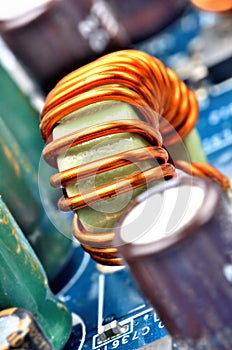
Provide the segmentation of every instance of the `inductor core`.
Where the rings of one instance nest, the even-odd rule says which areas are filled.
[[[64,188],[73,182],[88,178],[93,175],[99,174],[145,160],[156,160],[155,164],[144,171],[139,171],[122,179],[111,180],[111,182],[90,190],[70,197],[66,192],[66,196],[59,200],[59,207],[63,210],[75,210],[73,221],[73,229],[75,237],[79,240],[85,250],[89,252],[94,260],[102,264],[111,265],[117,265],[121,263],[117,250],[112,244],[114,235],[113,231],[93,233],[87,230],[82,224],[78,216],[78,210],[88,205],[99,202],[141,187],[155,181],[166,180],[175,176],[175,166],[165,147],[174,145],[184,139],[191,131],[197,122],[198,112],[198,105],[194,93],[179,79],[175,73],[156,58],[142,52],[134,50],[122,50],[102,57],[78,69],[64,77],[48,95],[42,112],[41,129],[42,136],[47,143],[43,153],[44,158],[51,165],[57,168],[57,158],[60,153],[68,151],[72,147],[94,140],[99,140],[103,137],[110,136],[127,132],[141,136],[146,141],[148,145],[83,164],[62,171],[51,178],[51,183],[55,188],[60,186]],[[53,139],[52,132],[60,122],[65,123],[68,116],[76,111],[103,101],[119,101],[134,106],[141,120],[132,119],[103,122],[95,125],[71,132],[64,136]],[[197,174],[203,176],[211,176],[222,185],[224,189],[228,189],[229,180],[212,167],[208,168],[207,164],[194,166],[190,166],[183,161],[175,165],[190,173],[194,169]]]

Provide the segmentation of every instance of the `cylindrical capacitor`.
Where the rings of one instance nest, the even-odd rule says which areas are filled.
[[[41,155],[41,150],[43,149],[43,145],[40,134],[38,131],[39,119],[39,112],[32,104],[29,97],[21,90],[10,74],[13,75],[15,70],[19,69],[15,59],[14,61],[11,57],[7,57],[7,53],[5,52],[6,67],[8,65],[7,69],[11,69],[10,73],[4,67],[0,65],[0,87],[1,91],[0,98],[0,114],[5,123],[14,135],[24,151],[26,152],[28,157],[35,166],[38,166]],[[4,47],[0,46],[0,50],[4,50]],[[4,57],[0,57],[0,61],[3,60]],[[13,65],[13,74],[12,72],[12,64]]]
[[[178,343],[181,349],[218,350],[228,350],[232,348],[232,316],[231,312],[232,302],[232,280],[231,276],[232,268],[232,228],[231,209],[227,198],[216,184],[203,178],[180,176],[139,196],[123,216],[115,229],[116,234],[115,243],[128,265],[141,290],[155,308],[168,331]]]
[[[44,91],[48,92],[60,78],[75,69],[87,63],[108,52],[129,47],[131,43],[143,39],[160,30],[167,25],[182,12],[186,5],[186,0],[136,0],[131,1],[99,0],[60,0],[38,0],[32,5],[24,0],[20,4],[20,9],[17,14],[16,7],[11,5],[11,0],[8,13],[6,5],[0,16],[0,31],[5,41],[14,53],[27,67],[40,84]]]
[[[49,220],[44,212],[41,202],[39,193],[37,173],[33,165],[22,150],[19,144],[3,121],[0,115],[0,176],[4,181],[0,181],[0,192],[5,202],[19,225],[29,240],[42,263],[48,275],[49,279],[53,279],[63,269],[64,265],[70,258],[73,251],[71,240],[57,230]]]
[[[7,12],[7,5],[0,15],[0,30],[4,39],[9,46],[18,58],[28,67],[42,87],[47,93],[61,77],[76,68],[98,57],[107,52],[126,47],[128,43],[126,35],[115,18],[111,8],[107,2],[103,0],[77,0],[40,0],[33,3],[33,6],[26,1],[21,2],[20,12],[12,11],[15,6],[10,5]]]
[[[43,331],[39,325],[35,320],[31,313],[23,309],[14,308],[10,308],[0,312],[0,350],[10,350],[16,349],[21,350],[25,349],[38,350],[54,350],[54,347],[50,343],[46,337]]]
[[[111,5],[115,12],[120,24],[123,26],[131,42],[134,43],[148,38],[156,33],[160,31],[173,22],[176,18],[182,14],[188,2],[185,0],[129,0],[125,1],[119,0],[108,0],[109,4]]]
[[[63,303],[62,303],[54,296],[49,288],[47,279],[44,271],[35,254],[0,197],[0,290],[0,310],[15,307],[22,308],[27,310],[32,313],[38,323],[39,323],[47,337],[56,350],[62,349],[69,337],[72,326],[72,322],[71,315]]]

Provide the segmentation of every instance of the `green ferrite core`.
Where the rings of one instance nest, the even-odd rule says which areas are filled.
[[[185,138],[185,139],[178,143],[174,145],[167,147],[167,149],[171,157],[174,161],[175,163],[175,160],[182,160],[190,163],[199,162],[207,162],[207,159],[202,146],[201,142],[200,137],[195,127]]]
[[[149,145],[149,141],[137,134],[124,132],[119,134],[104,136],[98,139],[85,142],[60,153],[57,159],[58,168],[61,171],[102,158],[126,151]],[[105,122],[124,120],[130,120],[133,124],[133,119],[138,120],[139,115],[137,110],[127,103],[119,101],[101,101],[82,108],[66,116],[56,127],[53,131],[53,138],[57,139],[74,131],[90,127]],[[78,215],[82,225],[89,231],[94,233],[106,231],[112,228],[127,206],[137,195],[144,191],[155,183],[150,183],[145,186],[135,189],[106,200],[78,209]],[[150,168],[157,164],[157,160],[146,160],[134,163],[93,176],[68,184],[66,188],[67,194],[71,197],[79,193],[84,193],[95,189],[96,188],[127,177]]]

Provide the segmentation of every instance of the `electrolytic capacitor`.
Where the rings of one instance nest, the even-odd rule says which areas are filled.
[[[43,265],[50,280],[54,279],[58,275],[72,255],[73,249],[71,240],[57,230],[49,220],[44,211],[40,198],[40,194],[38,188],[38,180],[37,173],[33,164],[28,158],[26,153],[22,149],[0,116],[0,178],[5,181],[0,181],[0,192],[4,201],[22,230],[27,237],[36,253]]]
[[[186,0],[136,0],[131,1],[99,0],[68,0],[64,1],[50,0],[36,0],[32,5],[24,0],[20,4],[19,9],[9,3],[0,14],[0,31],[6,43],[18,58],[27,67],[46,93],[55,85],[62,76],[108,52],[128,47],[133,43],[146,38],[164,28],[183,12],[187,4]]]
[[[12,309],[7,309],[0,312],[0,350],[10,350],[16,349],[21,350],[25,349],[36,350],[54,350],[41,328],[35,320],[31,313],[23,309],[11,308]]]
[[[22,69],[0,40],[0,87],[1,91],[0,100],[0,179],[0,192],[4,201],[32,246],[43,265],[50,281],[54,279],[61,271],[69,260],[73,252],[72,242],[67,237],[70,230],[69,225],[63,218],[56,219],[56,225],[59,229],[58,231],[48,218],[44,211],[41,201],[41,196],[51,211],[52,209],[56,215],[57,208],[54,204],[54,193],[52,192],[47,180],[51,174],[51,168],[47,167],[41,167],[42,162],[40,162],[42,146],[43,143],[38,129],[39,121],[39,113],[32,103],[31,99],[36,97],[33,93],[33,89],[30,90],[30,96],[20,89],[20,82],[25,90],[30,89],[30,85],[23,74]],[[12,77],[15,73],[16,77]],[[46,197],[42,194],[46,193]],[[49,245],[50,249],[46,249]],[[61,234],[61,231],[66,234]]]
[[[100,56],[104,53],[118,49],[127,47],[128,43],[127,37],[114,16],[111,8],[107,2],[103,0],[81,0],[77,1],[69,0],[64,1],[52,0],[38,0],[32,5],[25,1],[21,2],[20,7],[12,6],[5,6],[5,10],[0,14],[0,30],[4,39],[14,53],[29,69],[45,92],[48,92],[60,78],[72,70]]]
[[[9,52],[0,41],[0,87],[1,91],[0,100],[0,114],[5,123],[14,135],[15,139],[19,142],[22,148],[27,154],[28,157],[36,167],[39,164],[42,147],[42,141],[39,133],[37,129],[39,124],[39,112],[32,104],[30,99],[32,96],[27,96],[22,90],[16,81],[16,79],[13,75],[18,75],[22,76],[22,70]],[[25,89],[28,88],[29,83],[25,83]]]
[[[0,290],[0,310],[15,307],[25,309],[29,311],[40,325],[49,340],[56,350],[62,349],[69,337],[72,327],[72,318],[70,313],[66,306],[55,297],[48,286],[48,281],[41,265],[25,237],[11,215],[0,197]]]
[[[188,3],[186,0],[129,0],[125,1],[117,0],[107,0],[112,7],[118,19],[120,24],[125,28],[126,32],[132,43],[136,43],[137,42],[148,38],[152,35],[156,34],[169,25],[177,18],[181,15],[186,8]]]
[[[232,335],[231,331],[232,321],[231,309],[232,305],[232,287],[231,283],[232,259],[232,227],[231,210],[228,200],[219,187],[208,179],[180,176],[139,196],[134,204],[130,206],[123,216],[115,229],[116,234],[115,243],[128,265],[141,290],[155,308],[167,329],[179,346],[179,349],[192,349],[229,350],[232,346]]]

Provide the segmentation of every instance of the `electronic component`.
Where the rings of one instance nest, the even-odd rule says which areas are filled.
[[[31,161],[27,158],[27,154],[22,149],[0,116],[0,172],[1,178],[5,180],[0,182],[0,192],[4,200],[20,226],[25,233],[41,261],[48,275],[49,279],[54,279],[63,268],[63,265],[70,259],[73,249],[71,240],[60,233],[52,224],[43,210],[39,195],[36,169]]]
[[[120,326],[120,324],[115,320],[103,326],[98,330],[99,335],[97,340],[98,344],[104,343],[104,342],[117,336],[127,332],[128,330],[128,326]]]
[[[13,308],[0,311],[0,350],[7,350],[16,349],[21,350],[25,349],[42,350],[54,350],[54,349],[44,334],[42,330],[31,314],[27,311],[22,309]]]
[[[140,51],[124,50],[106,56],[70,74],[61,80],[48,96],[42,114],[41,130],[43,138],[48,142],[43,153],[46,161],[53,166],[58,166],[61,172],[51,178],[51,182],[55,187],[64,186],[67,195],[58,202],[62,210],[77,210],[73,222],[74,235],[95,260],[101,263],[111,265],[120,264],[116,249],[112,247],[113,233],[109,231],[133,196],[137,195],[142,188],[150,183],[173,177],[175,169],[166,151],[162,146],[162,141],[172,155],[171,146],[179,143],[188,138],[196,122],[198,113],[197,103],[193,93],[177,77],[173,72],[156,59]],[[200,163],[197,169],[198,174],[206,175],[208,167],[206,163]],[[210,168],[213,176],[220,180],[217,171]],[[116,196],[120,199],[114,204],[111,199]],[[225,179],[225,190],[230,186]],[[145,121],[138,120],[140,114]],[[108,200],[102,204],[97,204],[103,200]],[[129,193],[132,189],[136,190],[133,194]],[[180,167],[186,162],[182,161]],[[194,163],[190,168],[195,168]]]
[[[200,31],[197,35],[187,41],[186,54],[180,52],[169,57],[168,61],[171,66],[177,73],[180,78],[185,80],[191,86],[196,90],[206,89],[206,93],[210,85],[218,84],[230,78],[231,78],[232,54],[232,43],[231,39],[232,31],[232,16],[229,7],[232,8],[232,4],[231,0],[218,2],[216,1],[192,1],[206,10],[212,10],[212,12],[200,12],[200,15],[194,19],[201,22]],[[229,10],[227,11],[220,12],[220,8],[224,8]],[[189,21],[191,16],[193,21],[194,12],[192,15],[189,15]]]
[[[197,39],[190,43],[189,50],[192,57],[196,67],[193,71],[195,73],[197,68],[201,66],[206,68],[207,73],[203,78],[210,80],[212,83],[217,84],[231,77],[232,57],[232,44],[231,40],[232,30],[232,16],[230,12],[228,15],[220,16],[222,17],[217,16],[214,20],[214,22],[212,18],[212,24],[207,27],[202,31],[201,36]],[[194,74],[191,79],[194,80]]]
[[[230,329],[232,323],[230,308],[232,301],[231,279],[230,275],[232,238],[231,233],[231,209],[228,199],[217,185],[208,179],[180,175],[179,177],[152,189],[138,197],[122,216],[116,228],[115,243],[129,266],[130,270],[142,291],[155,308],[168,331],[180,347],[191,349],[231,349],[232,337]]]
[[[24,0],[18,10],[11,1],[6,4],[0,16],[0,31],[4,40],[17,57],[21,60],[34,76],[46,93],[52,88],[59,79],[69,72],[95,59],[105,53],[128,47],[135,42],[159,31],[179,16],[186,7],[187,0],[164,0],[128,1],[83,0],[75,1],[69,0],[63,1],[53,0],[38,0],[32,5]]]
[[[43,147],[40,135],[37,131],[39,124],[39,113],[43,99],[37,92],[35,87],[25,73],[22,68],[12,54],[6,47],[0,38],[0,86],[1,90],[0,101],[0,114],[5,123],[12,133],[19,144],[33,164],[37,166],[41,156],[41,152]]]
[[[181,15],[186,8],[188,3],[186,0],[135,0],[120,1],[116,0],[107,0],[112,7],[120,24],[126,32],[130,42],[135,43],[142,40],[146,39],[152,35],[161,31],[165,27],[169,25],[177,18]]]
[[[43,142],[38,128],[39,124],[39,108],[34,107],[42,100],[41,96],[35,93],[35,88],[25,75],[18,63],[5,47],[0,40],[0,86],[1,90],[0,101],[0,174],[1,178],[0,187],[0,193],[15,219],[20,226],[42,263],[45,269],[50,281],[61,272],[64,266],[69,260],[73,252],[72,242],[63,235],[52,225],[45,212],[41,200],[41,193],[46,193],[46,201],[50,203],[54,202],[54,192],[45,179],[53,173],[48,168],[44,168],[38,173]],[[65,231],[67,237],[70,230],[69,222]],[[61,218],[55,222],[65,221]],[[40,179],[40,188],[38,188],[38,182]],[[56,211],[56,205],[52,205]]]
[[[49,288],[47,279],[44,271],[36,256],[14,220],[1,199],[0,200],[0,277],[1,281],[0,288],[0,310],[8,308],[16,307],[25,309],[31,312],[42,328],[48,339],[57,350],[62,349],[69,337],[71,331],[72,323],[71,315],[63,303],[58,300],[52,293]]]
[[[127,37],[116,19],[112,10],[107,2],[102,0],[93,1],[91,0],[81,0],[77,1],[67,0],[42,0],[38,1],[32,5],[24,0],[16,13],[17,8],[12,1],[5,5],[0,17],[0,31],[4,40],[14,53],[25,65],[31,72],[45,92],[48,92],[60,78],[77,67],[82,65],[92,60],[106,52],[127,47],[128,43]]]

